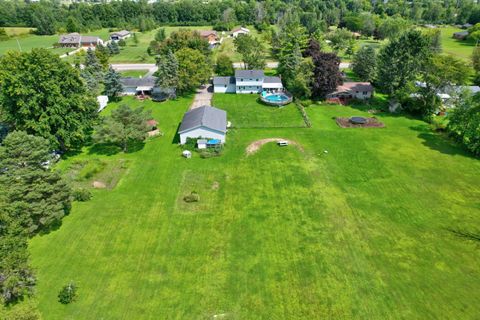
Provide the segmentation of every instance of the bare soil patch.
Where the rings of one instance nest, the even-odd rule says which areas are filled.
[[[256,152],[265,144],[271,142],[288,141],[289,145],[291,145],[296,146],[299,150],[303,152],[304,150],[302,146],[295,141],[282,138],[266,138],[268,139],[264,139],[258,140],[253,142],[247,146],[246,151],[247,155],[250,155]]]
[[[339,117],[336,118],[336,123],[342,128],[367,128],[372,127],[381,128],[385,127],[384,123],[380,122],[377,118],[373,117],[367,118],[367,122],[363,124],[355,124],[351,122],[349,118]]]

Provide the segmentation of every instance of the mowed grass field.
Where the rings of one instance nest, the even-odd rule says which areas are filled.
[[[220,158],[201,159],[195,152],[192,159],[183,159],[174,138],[183,114],[191,103],[191,97],[159,104],[126,98],[122,103],[150,108],[165,135],[148,141],[143,149],[126,154],[109,152],[106,148],[88,149],[59,163],[62,170],[79,161],[125,162],[128,166],[113,189],[93,190],[93,200],[75,205],[58,230],[30,240],[31,262],[38,276],[37,297],[44,319],[265,319],[477,319],[480,312],[480,276],[478,243],[460,234],[480,231],[480,162],[431,132],[425,122],[400,116],[376,114],[387,126],[381,129],[340,129],[333,119],[338,116],[369,115],[360,108],[337,106],[313,106],[306,108],[313,128],[241,128],[229,130],[224,154]],[[214,105],[227,109],[231,120],[237,122],[247,99],[251,99],[245,111],[254,120],[286,111],[259,105],[252,112],[256,96],[220,95],[214,97]],[[274,143],[266,144],[257,153],[247,156],[244,149],[255,140],[272,137],[291,139],[301,146],[277,147]],[[77,301],[65,306],[57,302],[58,291],[71,280],[79,286]],[[184,203],[183,197],[193,191],[200,193],[200,203]],[[300,114],[292,112],[290,121],[301,123]],[[119,103],[108,105],[107,113]]]

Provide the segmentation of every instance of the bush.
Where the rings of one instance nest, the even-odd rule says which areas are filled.
[[[200,156],[200,157],[205,159],[215,157],[221,156],[223,151],[223,147],[221,146],[215,146],[217,147],[199,150]]]
[[[81,188],[82,189],[78,189],[74,190],[72,194],[75,201],[85,202],[86,201],[90,200],[92,196],[91,192],[87,189]]]
[[[58,301],[63,304],[68,304],[74,301],[75,301],[77,295],[76,292],[77,288],[74,283],[70,282],[70,283],[62,288],[58,295]]]
[[[194,191],[192,191],[191,194],[188,195],[184,197],[184,201],[188,203],[197,202],[200,200],[199,194]]]
[[[118,45],[122,47],[126,46],[126,41],[122,39],[118,41]]]

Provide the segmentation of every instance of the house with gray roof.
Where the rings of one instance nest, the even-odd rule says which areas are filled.
[[[155,86],[156,81],[156,77],[152,76],[147,76],[139,78],[133,77],[129,77],[121,78],[120,81],[123,87],[123,94],[127,95],[146,94],[150,94]]]
[[[101,39],[97,36],[85,36],[81,35],[78,33],[72,33],[68,34],[65,34],[60,36],[58,43],[58,46],[63,47],[71,47],[75,48],[86,47],[95,47],[98,45],[103,45],[103,40]]]
[[[110,34],[110,38],[112,41],[116,41],[125,40],[125,39],[130,37],[131,35],[131,33],[129,31],[125,30],[120,30],[122,31],[113,32]]]
[[[213,83],[214,85],[214,93],[260,93],[263,91],[272,92],[283,91],[283,85],[280,77],[265,76],[263,70],[235,70],[235,77],[214,77]]]
[[[204,106],[190,110],[185,113],[178,132],[180,136],[180,143],[185,144],[188,138],[202,138],[214,140],[219,140],[222,144],[225,143],[227,128],[227,115],[226,111],[210,106]]]

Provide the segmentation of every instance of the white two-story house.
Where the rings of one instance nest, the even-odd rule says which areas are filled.
[[[213,77],[214,93],[242,93],[247,94],[260,93],[263,91],[275,92],[283,90],[282,82],[280,77],[270,76],[265,76],[263,70],[235,70],[235,77]]]

